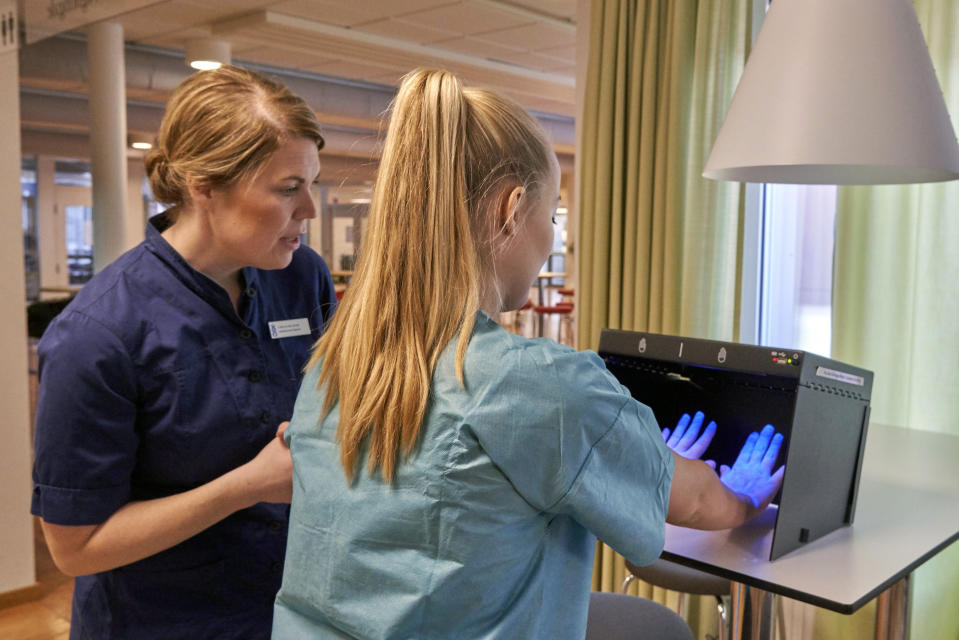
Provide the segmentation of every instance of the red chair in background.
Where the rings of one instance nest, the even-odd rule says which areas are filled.
[[[556,338],[557,342],[564,344],[572,345],[572,320],[571,316],[574,310],[573,303],[565,302],[561,302],[550,306],[542,305],[537,305],[533,307],[533,311],[538,315],[538,331],[537,335],[541,337],[546,337],[546,321],[555,315],[559,317],[557,334]],[[566,329],[566,333],[564,341],[564,327]]]

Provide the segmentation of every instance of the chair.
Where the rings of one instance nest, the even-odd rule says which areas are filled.
[[[528,299],[520,308],[513,310],[500,312],[497,322],[507,330],[520,335],[529,335],[526,330],[527,321],[532,314],[531,310],[534,306],[532,301]]]
[[[718,640],[724,640],[731,637],[729,598],[731,594],[731,584],[729,580],[694,569],[660,558],[651,565],[640,567],[626,561],[625,565],[630,574],[621,586],[624,594],[629,584],[637,578],[654,586],[680,592],[678,615],[685,620],[690,594],[715,596],[717,603],[717,624],[719,631]]]
[[[573,311],[573,307],[572,303],[558,303],[552,306],[538,305],[534,306],[533,311],[538,315],[538,330],[537,335],[541,337],[546,337],[545,328],[546,316],[557,315],[561,318],[558,329],[557,342],[564,343],[563,338],[563,328],[565,324],[569,340],[566,344],[571,343],[572,332],[571,321],[571,315]]]
[[[669,608],[647,599],[635,596],[611,593],[591,592],[585,640],[694,640],[694,635],[684,620]]]
[[[529,299],[519,308],[515,312],[515,321],[517,330],[521,331],[523,326],[532,314],[531,310],[535,304]]]
[[[27,317],[28,337],[40,338],[52,320],[72,301],[76,294],[67,297],[53,300],[44,300],[31,303],[27,307]]]

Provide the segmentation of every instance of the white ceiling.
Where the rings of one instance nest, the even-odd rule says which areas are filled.
[[[190,72],[180,57],[188,39],[212,37],[230,42],[234,62],[292,72],[282,79],[311,104],[330,134],[327,152],[352,163],[370,159],[380,118],[400,77],[417,66],[443,67],[456,73],[468,84],[499,89],[539,115],[553,135],[562,164],[569,165],[573,153],[572,118],[575,112],[576,0],[154,0],[143,8],[131,10],[112,18],[122,25],[127,46],[126,67],[129,130],[149,133],[158,122],[170,91]],[[44,148],[56,147],[67,134],[84,136],[88,128],[85,101],[88,75],[82,28],[63,38],[49,38],[21,49],[21,120],[25,138]],[[28,3],[45,3],[50,0],[23,0]],[[118,4],[135,0],[110,0]]]
[[[418,65],[441,65],[458,73],[468,83],[500,88],[529,109],[572,116],[574,109],[576,0],[168,0],[119,16],[126,40],[135,43],[182,50],[190,38],[213,37],[231,42],[233,59],[380,84],[395,85],[402,75]]]

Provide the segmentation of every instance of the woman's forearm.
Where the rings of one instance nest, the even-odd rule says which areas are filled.
[[[169,548],[197,534],[237,511],[262,501],[273,502],[290,502],[292,465],[288,450],[281,440],[281,432],[251,461],[205,484],[186,492],[151,500],[130,502],[120,508],[103,523],[83,526],[59,525],[43,522],[42,527],[54,562],[61,571],[69,575],[85,575],[108,570],[137,561]]]
[[[757,516],[763,510],[754,506],[752,500],[748,497],[734,492],[724,485],[715,471],[703,462],[687,459],[674,453],[675,465],[666,522],[675,525],[698,529],[724,529],[738,526]]]

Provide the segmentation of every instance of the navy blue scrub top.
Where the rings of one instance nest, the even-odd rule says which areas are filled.
[[[190,266],[159,234],[167,222],[162,215],[152,218],[144,241],[96,275],[49,326],[39,344],[39,378],[32,513],[55,525],[99,525],[127,502],[171,495],[199,486],[252,459],[274,436],[279,423],[290,418],[308,352],[333,312],[336,300],[330,273],[322,258],[306,246],[295,251],[290,266],[281,270],[242,269],[246,287],[236,311],[224,289]],[[261,503],[237,513],[171,549],[118,569],[76,578],[70,638],[192,638],[269,638],[274,595],[279,588],[287,534],[289,505]],[[310,329],[301,336],[277,330],[300,318]]]

